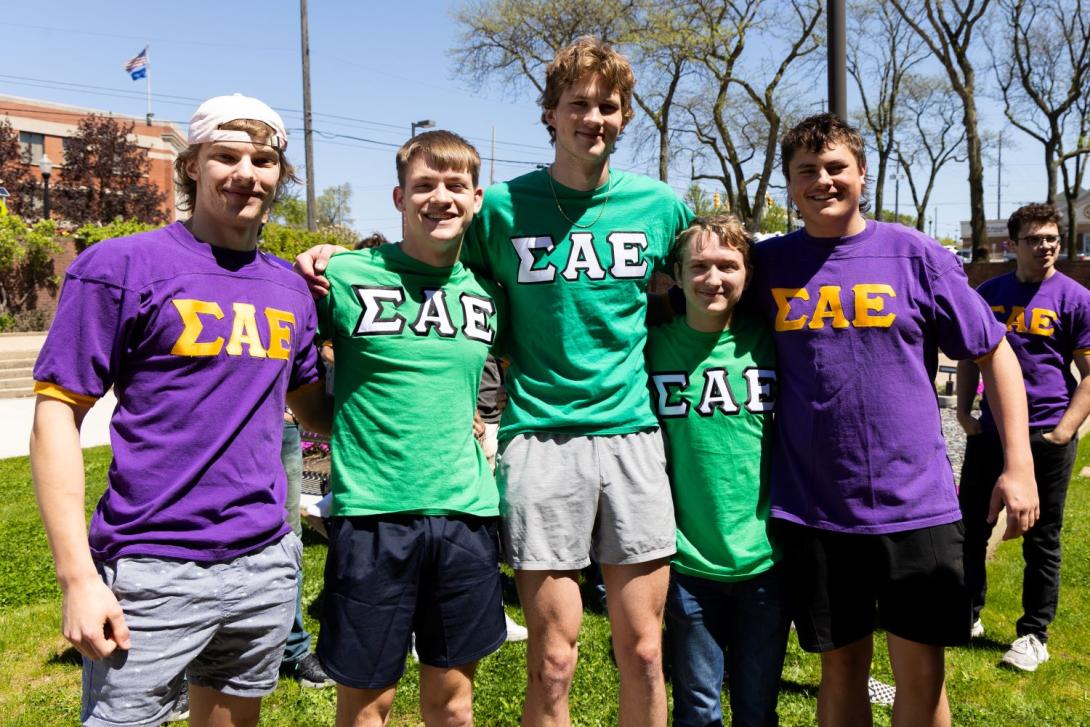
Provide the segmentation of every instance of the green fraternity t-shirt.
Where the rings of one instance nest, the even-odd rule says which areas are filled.
[[[334,256],[326,270],[331,292],[318,302],[320,337],[333,339],[335,355],[335,398],[332,443],[331,486],[334,516],[355,516],[387,513],[498,515],[498,493],[488,463],[471,430],[478,386],[484,362],[500,327],[502,292],[493,284],[479,279],[459,263],[450,268],[435,268],[407,256],[396,243]]]
[[[776,388],[775,355],[771,335],[759,318],[737,314],[731,328],[720,333],[701,333],[690,328],[682,317],[649,332],[648,357],[655,410],[665,432],[677,527],[677,551],[672,565],[681,573],[718,581],[747,579],[769,569],[779,557],[768,536],[769,502],[768,464],[772,441],[772,414]]]
[[[578,434],[621,434],[656,426],[645,383],[646,293],[653,269],[661,267],[677,236],[693,215],[669,186],[646,177],[612,171],[608,183],[592,191],[577,191],[551,181],[545,170],[539,170],[490,188],[485,193],[483,207],[466,236],[462,261],[503,285],[510,305],[510,336],[505,342],[510,362],[506,383],[509,399],[501,421],[500,438],[506,439],[525,431],[551,431]]]

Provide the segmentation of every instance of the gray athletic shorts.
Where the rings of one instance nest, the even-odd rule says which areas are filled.
[[[496,474],[501,494],[501,536],[505,559],[513,568],[523,570],[579,570],[590,563],[590,553],[601,563],[618,565],[635,564],[666,557],[675,553],[675,519],[662,439],[658,429],[628,434],[584,436],[538,432],[520,434],[508,441],[498,457]]]
[[[301,565],[302,543],[293,533],[256,552],[222,562],[202,563],[147,557],[126,557],[98,564],[100,574],[121,605],[131,636],[131,648],[101,661],[83,660],[82,724],[109,727],[120,725],[160,725],[173,707],[184,674],[192,684],[216,689],[228,695],[258,698],[275,690],[284,645],[294,617],[297,573]]]

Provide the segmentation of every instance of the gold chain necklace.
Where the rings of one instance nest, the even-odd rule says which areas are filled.
[[[570,218],[565,212],[560,204],[551,173],[551,165],[545,172],[553,198],[559,213],[569,224],[581,229],[587,229],[592,227],[598,223],[602,217],[611,195],[612,187],[612,177],[610,174],[607,179],[607,189],[605,197],[602,203],[597,217],[590,224],[581,224]]]

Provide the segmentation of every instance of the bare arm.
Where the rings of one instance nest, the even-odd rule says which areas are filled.
[[[967,435],[979,434],[982,430],[979,420],[972,416],[972,405],[974,401],[981,372],[975,362],[968,360],[958,362],[956,378],[957,414],[957,420]]]
[[[1080,375],[1080,382],[1074,392],[1070,403],[1059,422],[1054,429],[1042,436],[1053,443],[1062,445],[1071,441],[1075,436],[1090,412],[1090,366],[1090,354],[1075,355],[1074,363]]]
[[[301,387],[287,394],[287,403],[304,429],[326,436],[331,436],[333,411],[332,402],[325,394],[325,380],[321,379],[315,382]]]
[[[323,274],[330,258],[334,255],[349,251],[346,247],[324,244],[312,247],[300,254],[295,259],[294,270],[304,278],[313,297],[317,299],[326,295],[329,290],[329,283]]]
[[[63,594],[62,615],[62,633],[80,653],[92,659],[104,659],[117,648],[128,649],[130,645],[129,632],[121,608],[113,594],[99,576],[90,553],[84,510],[85,487],[82,451],[80,446],[79,429],[88,408],[70,404],[49,397],[38,396],[30,444],[30,460],[35,492],[44,526],[53,555],[57,579]]]
[[[1039,503],[1028,436],[1028,416],[1026,396],[1021,370],[1014,353],[1004,337],[992,353],[976,362],[983,377],[990,408],[1004,449],[1004,467],[993,491],[987,522],[995,522],[1002,507],[1007,508],[1007,524],[1003,539],[1010,539],[1022,535],[1034,525],[1039,515]]]

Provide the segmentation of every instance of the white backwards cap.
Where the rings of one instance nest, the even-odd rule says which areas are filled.
[[[216,141],[230,141],[255,142],[245,131],[219,129],[218,127],[228,122],[244,119],[256,120],[267,124],[275,133],[263,143],[276,147],[282,151],[287,149],[287,134],[282,120],[278,113],[260,100],[236,93],[228,96],[219,96],[208,99],[201,104],[190,121],[188,136],[188,144],[193,145]]]

